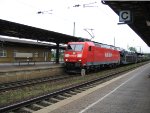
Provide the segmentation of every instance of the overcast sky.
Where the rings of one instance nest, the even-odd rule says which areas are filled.
[[[150,52],[150,49],[140,37],[126,25],[118,25],[117,23],[119,22],[119,18],[108,6],[101,3],[101,0],[0,0],[0,19],[8,20],[10,21],[19,23],[36,27],[44,29],[62,33],[64,34],[73,35],[74,23],[75,21],[75,36],[77,37],[81,37],[91,39],[91,37],[85,29],[92,29],[95,37],[93,40],[98,42],[107,44],[114,45],[114,37],[115,39],[115,45],[122,48],[127,49],[127,47],[135,47],[139,52],[141,46],[142,52]],[[38,12],[40,11],[44,12],[40,14],[36,13]],[[87,30],[91,33],[93,33],[89,30]],[[80,6],[78,7],[73,7],[75,6]]]

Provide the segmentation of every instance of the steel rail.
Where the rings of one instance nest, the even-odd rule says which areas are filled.
[[[0,92],[11,90],[12,90],[22,87],[29,86],[41,83],[53,81],[56,81],[69,78],[74,76],[72,75],[65,76],[61,75],[61,77],[59,74],[59,77],[57,77],[58,75],[55,77],[49,77],[39,78],[28,80],[21,81],[8,83],[2,84],[0,84]]]

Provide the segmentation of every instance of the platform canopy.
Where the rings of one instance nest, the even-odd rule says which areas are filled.
[[[8,21],[0,19],[0,35],[9,36],[20,38],[22,38],[36,40],[49,42],[60,43],[66,43],[72,41],[86,40],[87,39],[81,38],[80,38],[64,34],[52,31],[46,30],[39,28],[34,27],[21,24]]]
[[[119,15],[119,12],[123,10],[127,10],[131,11],[133,19],[131,23],[128,24],[130,28],[134,30],[145,42],[149,47],[150,45],[150,2],[148,1],[102,1],[102,3],[109,6],[113,11]]]
[[[45,48],[52,49],[56,49],[56,45],[47,43],[38,42],[32,41],[22,40],[16,39],[4,38],[0,36],[0,48],[3,48],[5,45],[5,47],[9,46],[13,46],[11,47],[16,46],[23,47],[27,47],[27,46],[32,48],[35,47],[42,48],[40,47]],[[61,45],[60,44],[59,49],[63,49],[63,51],[66,47],[67,46]]]

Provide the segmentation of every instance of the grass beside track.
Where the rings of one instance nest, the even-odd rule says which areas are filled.
[[[13,103],[17,102],[31,98],[41,95],[49,93],[59,89],[61,89],[65,87],[69,87],[69,86],[77,84],[94,79],[101,76],[105,76],[114,72],[119,71],[117,70],[121,71],[126,69],[127,70],[147,63],[149,62],[143,62],[141,63],[129,65],[122,67],[114,68],[116,69],[103,70],[99,72],[90,74],[83,77],[84,76],[80,76],[69,78],[69,79],[52,82],[45,83],[32,86],[28,87],[20,88],[21,89],[12,90],[4,92],[1,92],[0,95],[0,105],[1,107],[9,104],[13,104]]]

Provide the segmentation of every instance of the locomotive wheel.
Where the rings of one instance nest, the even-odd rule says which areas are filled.
[[[86,70],[85,69],[81,69],[81,75],[84,76],[86,75]]]

